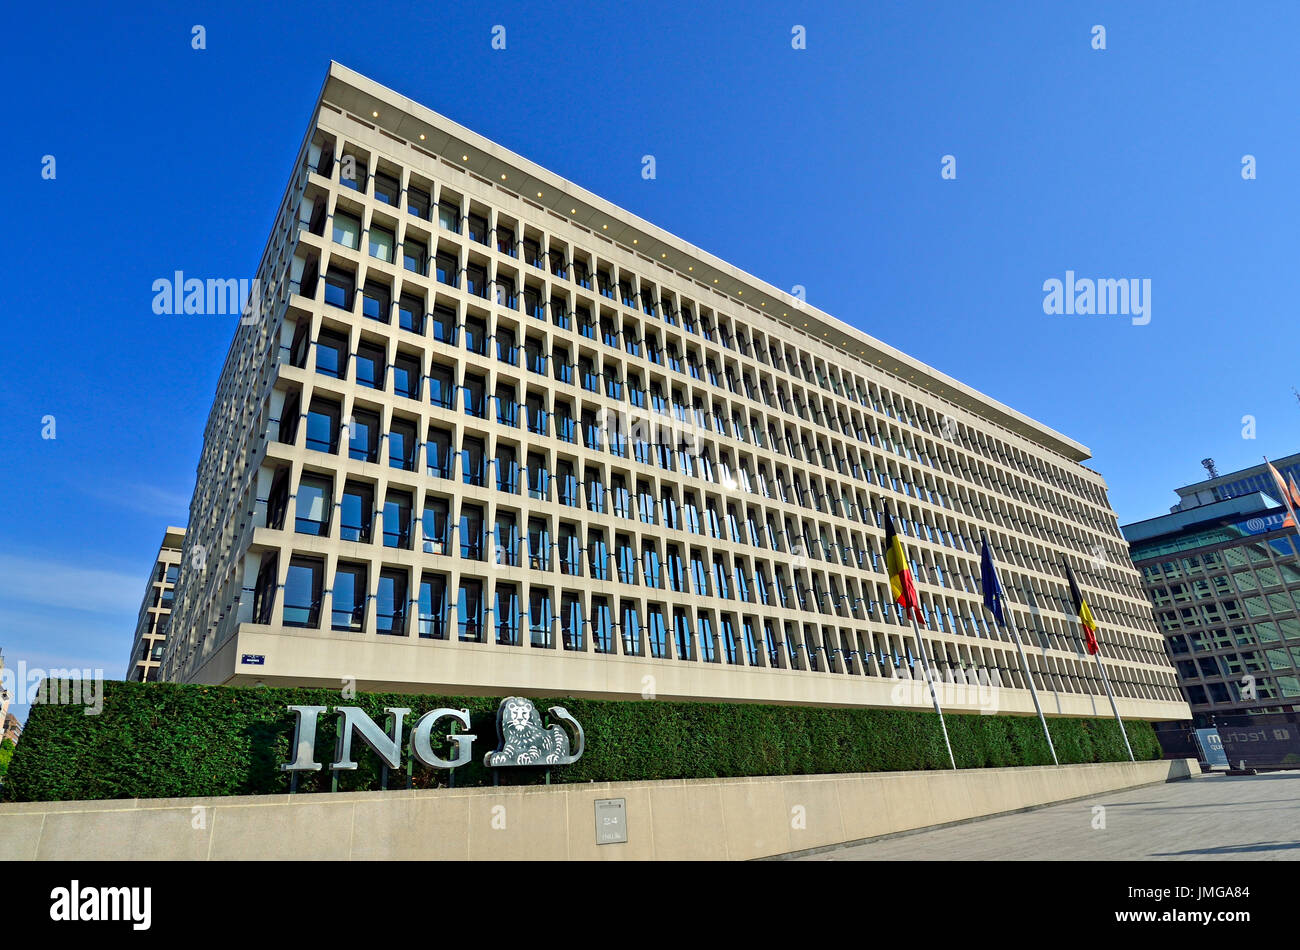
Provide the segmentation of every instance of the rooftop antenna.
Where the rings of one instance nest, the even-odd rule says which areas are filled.
[[[1220,477],[1213,458],[1206,458],[1201,460],[1201,464],[1207,471],[1210,479],[1214,479]]]

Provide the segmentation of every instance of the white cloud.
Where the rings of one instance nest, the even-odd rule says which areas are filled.
[[[122,482],[108,488],[95,481],[89,484],[76,483],[75,487],[84,494],[99,501],[148,515],[153,518],[165,521],[169,524],[183,525],[187,522],[191,495],[173,491],[151,485],[136,482],[130,483]]]
[[[0,554],[0,600],[7,605],[38,605],[103,614],[117,614],[125,612],[134,618],[138,611],[147,578],[145,574],[132,574],[86,567],[49,560]]]

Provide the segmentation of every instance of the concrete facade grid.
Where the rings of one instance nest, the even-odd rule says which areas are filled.
[[[126,679],[143,682],[157,679],[161,664],[179,569],[184,533],[184,528],[169,527],[162,542],[141,603],[130,656],[128,660]],[[169,572],[173,567],[177,567],[177,576],[173,577]]]
[[[1186,713],[1099,477],[1067,439],[1005,429],[985,406],[961,406],[746,302],[563,215],[564,194],[558,211],[457,165],[451,142],[440,155],[331,105],[328,82],[258,274],[266,293],[264,318],[240,329],[227,359],[205,439],[187,543],[200,546],[203,570],[184,570],[164,676],[213,682],[358,680],[377,686],[492,688],[634,696],[652,675],[662,696],[890,705],[893,676],[911,676],[912,635],[889,603],[877,514],[887,500],[899,523],[928,616],[927,648],[951,680],[987,678],[1007,686],[1013,710],[1029,709],[1010,637],[987,624],[978,595],[978,529],[988,530],[1022,631],[1040,633],[1031,661],[1040,688],[1057,694],[1057,713],[1093,714],[1101,691],[1090,658],[1080,654],[1059,560],[1068,556],[1098,617],[1109,675],[1129,714],[1165,719]],[[560,573],[551,541],[549,571],[425,552],[416,515],[430,499],[446,499],[450,524],[467,504],[481,506],[485,530],[510,510],[525,548],[530,519],[545,518],[552,540],[571,524],[584,548],[602,531],[612,559],[619,534],[631,544],[636,585]],[[405,637],[377,635],[377,583],[385,570],[404,572],[412,614],[424,574],[443,575],[450,611],[463,578],[482,581],[482,607],[495,606],[494,588],[512,583],[525,613],[534,589],[550,592],[551,617],[533,650],[525,621],[518,624],[517,646],[497,645],[495,624],[482,623],[482,642],[419,637],[418,618],[407,616]],[[351,458],[306,447],[307,412],[328,400],[337,404],[339,424],[373,411],[386,437],[397,422],[413,425],[418,445],[414,471]],[[625,458],[584,442],[584,411],[625,420],[634,412],[655,417],[655,385],[679,436],[687,434],[696,453],[672,444],[677,472],[663,469],[653,443],[643,465],[633,444]],[[391,491],[410,496],[409,550],[341,539],[338,524],[348,482],[371,484],[377,524]],[[418,455],[444,430],[454,452],[479,438],[485,461],[511,443],[521,470],[519,494],[494,491],[491,466],[482,486],[465,484],[463,466],[433,478]],[[615,654],[595,655],[589,630],[580,650],[566,648],[559,613],[566,594],[579,597],[590,622],[592,598],[605,597],[618,624],[623,600],[635,604],[639,630],[614,637]],[[713,586],[718,563],[732,588],[730,599],[645,586],[643,553],[655,550],[664,578],[668,545],[676,545],[685,563],[697,552]],[[320,562],[319,631],[284,626],[283,593],[294,557]],[[360,633],[331,630],[331,592],[340,563],[366,566],[367,592]],[[330,479],[328,537],[295,533],[296,498],[304,475]],[[633,500],[644,485],[656,520],[589,510],[588,468],[608,490],[621,475]],[[559,503],[553,477],[544,499],[526,490],[530,453],[552,474],[567,460],[581,486],[572,506]],[[346,339],[348,372],[338,380],[318,371],[323,332]],[[357,355],[368,345],[383,353],[384,387],[373,389],[357,383]],[[330,269],[354,274],[354,305],[347,311],[325,301]],[[390,294],[387,324],[363,316],[363,290],[378,278]],[[408,358],[419,367],[418,399],[392,392],[393,368]],[[399,328],[399,300],[410,291],[422,301],[423,334]],[[450,409],[430,404],[430,376],[450,369],[457,398]],[[430,316],[441,306],[455,310],[455,345],[433,340]],[[466,415],[461,388],[469,376],[482,378],[484,418]],[[499,388],[514,394],[518,425],[501,424],[491,406]],[[665,515],[685,516],[686,492],[694,496],[700,532],[665,526]],[[573,442],[557,437],[556,401],[572,407]],[[652,604],[664,610],[663,650],[644,624]],[[334,239],[344,214],[358,221],[354,250]],[[540,432],[528,431],[529,397],[540,399],[548,414]],[[412,188],[428,189],[428,218],[406,212]],[[482,319],[486,353],[470,352],[465,327]],[[435,275],[439,254],[454,255],[455,287]],[[673,616],[680,608],[689,617],[690,641],[679,650]],[[513,332],[518,366],[500,361],[495,346]],[[274,603],[259,619],[259,570],[275,566],[263,587]],[[595,322],[594,339],[581,335],[574,313],[586,306]],[[392,175],[398,204],[378,199],[379,174]],[[438,208],[451,202],[460,234],[439,227]],[[487,245],[465,234],[471,215],[483,217]],[[541,374],[526,368],[529,341],[545,356]],[[403,251],[422,247],[416,274],[402,265]],[[645,406],[631,404],[629,376],[639,376]],[[690,333],[681,314],[687,308],[710,334]],[[748,580],[750,601],[735,599],[736,571]],[[507,228],[514,232],[515,255],[496,246]],[[340,178],[355,159],[361,191]],[[482,271],[483,297],[465,286],[478,267]],[[331,75],[353,91],[364,86],[336,68]],[[576,278],[574,260],[589,264],[589,287]],[[263,669],[242,668],[246,653],[264,657]],[[566,350],[573,382],[556,380]],[[585,359],[599,391],[582,388]],[[648,359],[648,336],[654,335],[662,361]],[[729,614],[735,639],[717,641]],[[282,484],[292,496],[284,508],[273,494]],[[758,577],[765,575],[769,604],[757,596]],[[795,310],[773,292],[763,304]],[[713,648],[698,638],[707,616]],[[681,357],[681,373],[668,363],[670,346]],[[602,340],[605,320],[613,325],[612,347]],[[705,463],[710,477],[680,469]],[[721,528],[711,537],[710,505]]]

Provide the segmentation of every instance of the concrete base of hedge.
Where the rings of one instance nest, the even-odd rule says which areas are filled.
[[[0,860],[192,859],[455,860],[528,859],[558,860],[755,859],[1018,810],[1143,785],[1187,778],[1200,773],[1194,759],[950,771],[895,772],[325,794],[15,803],[0,805]],[[625,798],[628,842],[596,846],[595,799]]]

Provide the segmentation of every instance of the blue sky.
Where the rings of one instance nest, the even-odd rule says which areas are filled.
[[[8,509],[0,524],[0,644],[10,665],[97,667],[121,677],[146,576],[167,523],[185,523],[204,424],[233,327],[230,318],[153,315],[151,281],[177,270],[199,277],[252,277],[330,58],[362,72],[780,287],[806,286],[809,302],[1090,446],[1122,523],[1163,513],[1209,455],[1226,471],[1300,449],[1300,374],[1292,370],[1300,148],[1294,38],[1300,31],[1300,5],[962,2],[802,4],[755,1],[739,4],[563,4],[508,3],[18,5],[7,15],[0,70],[10,94],[5,125],[4,323],[15,355],[0,378],[0,484]],[[1151,279],[1151,318],[1044,315],[1042,282],[1070,270],[1082,277]],[[643,154],[656,155],[657,179],[640,178]],[[956,180],[940,178],[942,156],[956,156]],[[1244,154],[1256,156],[1258,179],[1242,180]],[[193,25],[206,27],[206,50],[191,49]],[[1106,50],[1091,48],[1093,25],[1106,27]],[[807,49],[791,49],[794,25],[806,27]],[[42,180],[42,156],[54,155],[57,178]],[[506,50],[489,45],[496,24],[506,26]],[[43,416],[56,417],[56,439],[41,439]],[[1256,439],[1242,438],[1244,415],[1254,416]]]

